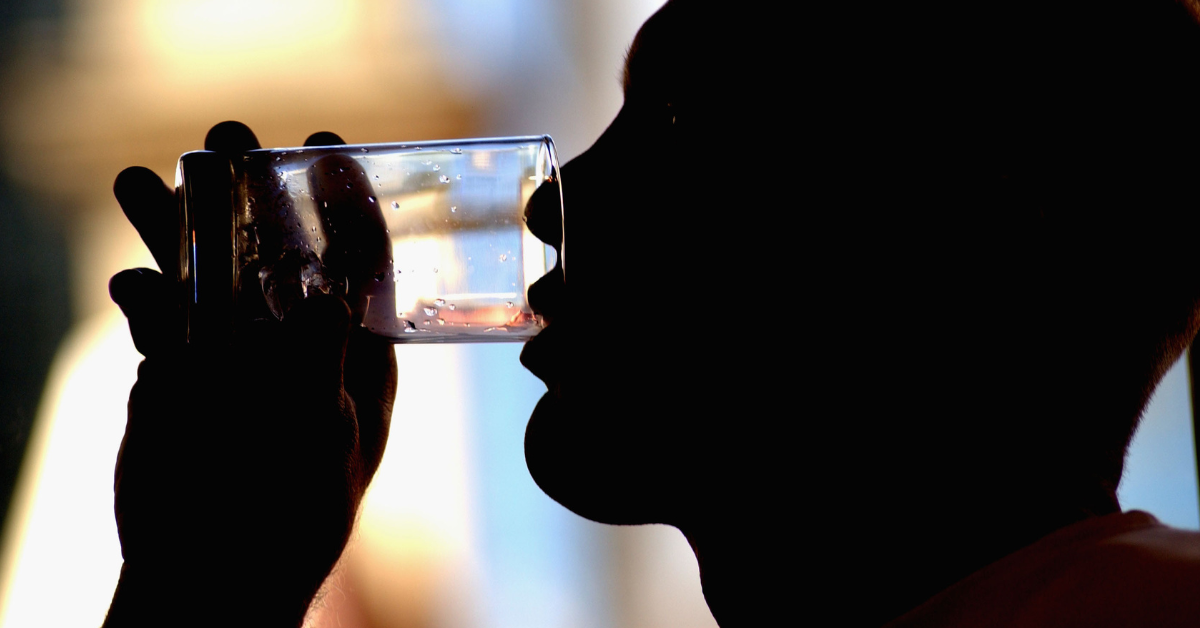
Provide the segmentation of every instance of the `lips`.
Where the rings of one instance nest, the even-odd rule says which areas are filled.
[[[536,336],[527,342],[520,355],[520,362],[532,373],[546,384],[548,389],[554,392],[561,380],[561,357],[564,344],[560,338],[563,330],[557,323],[546,327]]]

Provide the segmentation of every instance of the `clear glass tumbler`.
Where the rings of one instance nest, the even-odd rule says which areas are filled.
[[[235,321],[272,317],[281,320],[295,303],[317,292],[342,295],[351,306],[354,322],[396,342],[465,342],[524,341],[538,332],[542,324],[526,303],[526,288],[548,272],[563,272],[557,257],[563,243],[544,244],[525,226],[524,209],[535,191],[543,187],[561,203],[559,165],[549,136],[523,137],[253,150],[233,157],[201,150],[182,155],[178,163],[176,184],[180,199],[182,252],[179,271],[187,290],[189,341],[229,332]]]

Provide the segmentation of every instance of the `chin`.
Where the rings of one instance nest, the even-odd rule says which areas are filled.
[[[553,393],[546,393],[537,404],[526,428],[524,446],[528,470],[539,488],[558,503],[580,516],[601,523],[621,525],[672,523],[670,504],[674,501],[661,481],[650,472],[636,443],[614,423],[568,411],[572,405]]]

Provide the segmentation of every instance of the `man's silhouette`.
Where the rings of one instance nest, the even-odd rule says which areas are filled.
[[[1121,513],[1116,498],[1126,447],[1151,392],[1200,326],[1200,276],[1193,263],[1197,228],[1200,34],[1189,3],[1143,2],[964,4],[837,4],[787,18],[759,9],[672,0],[645,24],[631,48],[624,80],[626,105],[593,147],[563,168],[566,281],[553,274],[532,287],[529,299],[549,323],[521,358],[549,387],[527,426],[526,455],[533,478],[552,498],[587,518],[617,524],[664,522],[681,528],[696,551],[707,601],[722,627],[814,620],[840,625],[1195,625],[1200,540],[1139,513]],[[388,382],[359,380],[385,353],[372,339],[347,333],[345,307],[334,299],[311,299],[296,306],[296,322],[242,332],[271,340],[255,351],[288,351],[289,333],[329,339],[329,353],[305,359],[330,366],[322,404],[275,407],[211,381],[198,408],[170,402],[230,356],[177,349],[164,360],[149,338],[170,302],[169,280],[146,272],[114,278],[113,289],[147,358],[132,396],[126,445],[118,481],[118,518],[126,562],[109,625],[139,624],[166,616],[202,623],[212,583],[226,580],[265,623],[294,624],[339,553],[385,430],[373,410],[364,433],[362,409],[390,406]],[[176,467],[134,446],[187,454],[187,435],[154,435],[155,424],[215,427],[206,454],[256,462],[216,476],[187,471],[184,482],[203,496],[173,506],[204,514],[202,528],[164,511],[148,494],[122,501],[123,486]],[[278,465],[306,470],[282,495],[313,491],[346,508],[321,526],[295,520],[259,482]],[[117,179],[117,197],[152,248],[154,208],[170,207],[170,191],[136,170]],[[279,439],[297,438],[289,413],[353,446],[279,461]],[[557,203],[535,195],[528,212],[530,228],[554,242]],[[257,144],[244,128],[226,125],[209,133],[212,147],[232,153]],[[289,532],[269,542],[253,533],[264,520]],[[181,552],[197,536],[210,539],[205,552]]]

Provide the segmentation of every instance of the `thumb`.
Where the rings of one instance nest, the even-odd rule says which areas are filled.
[[[288,313],[282,322],[283,330],[280,340],[287,345],[282,353],[295,359],[295,366],[303,371],[313,384],[325,391],[341,393],[343,385],[343,368],[350,329],[350,310],[346,302],[335,296],[318,293],[297,303]]]

